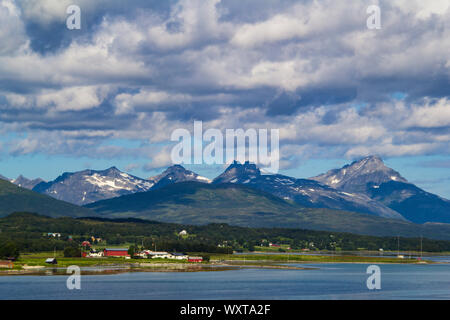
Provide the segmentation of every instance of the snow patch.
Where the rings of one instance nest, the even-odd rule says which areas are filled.
[[[340,180],[338,179],[333,178],[335,179],[331,180],[331,184],[336,184],[340,182]]]
[[[211,181],[211,180],[205,177],[201,176],[197,176],[196,179],[198,180],[207,181],[205,182],[210,183]]]

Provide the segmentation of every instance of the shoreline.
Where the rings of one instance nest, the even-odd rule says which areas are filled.
[[[422,265],[439,264],[439,262],[423,261],[406,263],[362,261],[353,262],[313,261],[292,261],[254,260],[244,260],[233,259],[229,260],[215,261],[207,264],[166,263],[137,263],[129,264],[102,264],[87,266],[79,266],[83,275],[108,275],[132,272],[200,272],[223,271],[237,270],[242,268],[292,270],[317,270],[321,267],[307,267],[291,266],[288,264],[313,264],[317,265],[324,264],[392,264]],[[4,269],[0,270],[0,277],[5,276],[39,276],[70,275],[66,273],[67,268],[63,267],[39,266],[25,266],[25,268],[19,269]]]
[[[200,272],[223,271],[236,270],[244,268],[272,269],[295,270],[313,270],[319,268],[300,267],[275,264],[259,264],[255,263],[239,264],[235,264],[230,261],[229,262],[194,265],[167,263],[148,263],[141,266],[131,266],[126,264],[122,265],[101,265],[85,267],[80,267],[81,271],[83,275],[101,275],[118,274],[130,272]],[[66,272],[67,269],[62,267],[53,267],[43,266],[41,267],[37,267],[21,269],[8,269],[0,270],[0,276],[10,276],[14,275],[23,276],[27,275],[38,276],[61,275],[68,275]]]

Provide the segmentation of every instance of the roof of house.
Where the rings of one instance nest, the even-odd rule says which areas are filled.
[[[150,255],[166,255],[169,253],[167,252],[160,252],[148,251],[150,252],[146,252]]]
[[[128,249],[126,248],[107,248],[104,250],[111,251],[128,251]]]
[[[186,254],[182,253],[172,253],[172,255],[177,256],[186,256]]]

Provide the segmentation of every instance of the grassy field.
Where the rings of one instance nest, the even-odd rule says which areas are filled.
[[[50,267],[53,266],[45,263],[45,259],[55,257],[58,263],[54,267],[67,267],[72,265],[76,265],[81,267],[86,266],[96,266],[122,264],[131,265],[141,263],[190,263],[185,260],[152,259],[127,259],[120,257],[94,258],[65,258],[62,251],[57,251],[55,256],[53,252],[44,252],[27,254],[27,253],[22,254],[18,260],[14,262],[15,268],[19,268],[19,269],[25,265],[30,266],[43,266]]]
[[[367,257],[355,255],[294,255],[285,253],[273,254],[242,254],[238,255],[212,254],[210,258],[212,264],[226,261],[232,261],[235,265],[243,261],[247,263],[253,261],[260,264],[265,262],[274,263],[337,263],[400,263],[404,264],[419,263],[419,260],[406,258],[402,259],[395,257]],[[139,268],[139,263],[171,264],[190,263],[186,260],[150,259],[127,259],[120,257],[96,258],[65,258],[62,251],[56,251],[56,253],[52,252],[28,253],[22,254],[18,260],[14,262],[14,269],[19,270],[24,266],[38,266],[51,267],[52,265],[46,264],[44,260],[55,256],[58,263],[54,266],[60,268],[65,268],[72,265],[76,265],[81,267],[117,265],[127,265],[131,267]],[[431,261],[422,260],[423,262],[432,263]],[[201,264],[208,264],[208,262],[204,262]]]

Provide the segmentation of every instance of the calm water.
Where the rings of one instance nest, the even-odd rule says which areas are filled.
[[[243,269],[227,271],[179,273],[157,272],[141,272],[110,275],[90,275],[82,276],[82,289],[70,291],[66,288],[66,276],[0,276],[0,299],[450,299],[450,264],[428,265],[379,265],[381,269],[381,290],[369,291],[366,286],[366,272],[367,264],[309,264],[304,266],[320,268],[316,270]]]

